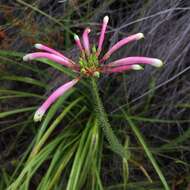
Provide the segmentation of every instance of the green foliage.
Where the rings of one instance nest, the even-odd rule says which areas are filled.
[[[134,105],[126,101],[121,112],[118,111],[110,115],[109,105],[116,106],[116,109],[121,107],[120,101],[126,98],[119,92],[115,93],[118,89],[112,82],[123,80],[117,76],[109,79],[103,88],[104,92],[100,95],[100,90],[94,78],[91,82],[86,80],[80,81],[80,84],[59,98],[49,110],[42,123],[33,123],[33,114],[52,88],[49,82],[52,75],[48,68],[52,68],[61,74],[74,79],[76,74],[56,63],[41,58],[35,63],[22,63],[22,52],[0,50],[0,127],[0,135],[3,148],[0,154],[0,190],[28,190],[32,189],[43,190],[60,190],[64,189],[69,190],[101,190],[105,189],[110,190],[166,190],[171,189],[172,185],[185,189],[190,179],[189,171],[190,166],[184,155],[189,154],[189,146],[190,130],[188,126],[190,121],[188,117],[180,118],[163,118],[152,114],[152,110],[171,106],[169,102],[154,102],[158,92],[156,86],[156,79],[152,77],[149,87],[151,92]],[[47,41],[52,38],[48,34],[46,41],[41,35],[46,32],[53,33],[57,26],[62,28],[61,33],[64,37],[64,49],[71,49],[72,35],[71,29],[81,30],[85,22],[92,25],[96,22],[89,23],[89,18],[97,18],[111,5],[110,12],[114,12],[112,8],[119,3],[114,0],[103,1],[94,8],[92,0],[78,1],[67,1],[64,6],[68,6],[67,10],[61,18],[53,16],[38,8],[38,1],[26,2],[28,1],[17,0],[18,9],[22,9],[29,14],[21,33],[22,35],[35,36],[35,41],[40,40],[49,44],[60,44],[62,39],[59,35],[57,42]],[[167,138],[160,136],[151,136],[151,125],[157,128],[165,128],[169,126],[178,131]],[[39,31],[35,31],[35,24],[31,19],[36,14],[48,19],[50,26],[41,27]],[[186,102],[176,102],[172,108],[189,110],[190,104]],[[172,175],[175,167],[185,171],[179,179]],[[128,1],[128,6],[133,10],[132,1]],[[76,6],[69,6],[71,2],[76,2]],[[115,12],[111,21],[115,22]],[[9,20],[9,26],[14,23]],[[110,27],[109,31],[116,30]],[[92,56],[91,61],[96,61]],[[144,127],[149,128],[144,132]],[[142,12],[146,12],[144,7]],[[121,9],[121,19],[123,13]]]
[[[100,126],[102,128],[106,138],[110,145],[110,148],[116,153],[120,155],[123,159],[128,160],[130,155],[127,151],[121,144],[118,139],[115,135],[110,125],[105,111],[101,100],[100,97],[98,90],[97,83],[95,78],[93,78],[91,79],[92,87],[92,93],[94,97],[94,103],[93,101],[94,107],[94,108],[96,115],[97,118]]]

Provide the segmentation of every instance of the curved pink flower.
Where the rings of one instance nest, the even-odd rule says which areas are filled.
[[[55,50],[45,45],[37,43],[37,44],[34,45],[35,48],[40,50],[48,52],[62,57],[67,60],[70,60],[62,54]]]
[[[141,66],[137,64],[132,64],[134,65],[129,65],[114,67],[104,67],[102,70],[103,73],[117,73],[124,72],[128,70],[141,70],[144,68],[142,67]]]
[[[83,33],[83,43],[84,49],[87,55],[91,54],[90,53],[90,47],[88,34],[91,32],[90,28],[86,28]]]
[[[140,70],[144,68],[140,64],[146,64],[151,65],[155,67],[161,67],[164,63],[160,60],[155,58],[143,57],[139,56],[133,57],[127,57],[111,62],[107,64],[102,63],[108,60],[110,56],[120,48],[129,43],[143,38],[145,36],[141,33],[138,33],[125,38],[121,40],[111,47],[105,54],[102,58],[98,58],[102,50],[103,44],[105,37],[106,29],[108,24],[109,18],[108,16],[105,16],[103,20],[101,31],[97,47],[97,50],[94,45],[90,46],[89,38],[89,34],[91,30],[88,28],[85,29],[82,36],[82,44],[78,35],[74,34],[74,39],[81,53],[78,64],[73,61],[57,51],[49,47],[42,44],[35,44],[35,47],[40,50],[45,51],[43,52],[29,53],[23,57],[23,61],[27,61],[35,59],[45,58],[55,62],[69,68],[73,71],[79,73],[79,77],[78,77],[63,85],[53,92],[47,99],[40,107],[36,112],[34,116],[34,121],[40,121],[47,110],[58,98],[71,88],[83,77],[99,77],[101,73],[108,73],[106,74],[124,72],[130,70]]]
[[[38,109],[35,113],[34,117],[34,121],[41,121],[42,118],[44,114],[51,105],[52,104],[56,101],[56,99],[62,95],[76,84],[79,80],[79,78],[75,79],[61,86],[52,93],[46,100]]]
[[[111,62],[105,66],[110,67],[114,67],[123,66],[137,64],[148,64],[156,67],[160,67],[164,64],[163,63],[160,59],[155,58],[143,57],[137,56],[139,57],[128,57],[121,59]]]
[[[38,52],[36,53],[31,53],[24,56],[23,59],[25,61],[33,60],[34,59],[45,58],[58,63],[70,68],[72,68],[76,70],[77,70],[78,66],[79,65],[77,65],[72,61],[67,58],[66,58],[62,56],[60,56],[56,54],[50,53]]]
[[[84,53],[84,50],[81,43],[79,36],[76,34],[74,34],[74,39],[76,43],[76,44],[82,53],[83,51]]]
[[[103,57],[102,60],[103,61],[107,60],[114,52],[123,46],[133,41],[139,40],[143,38],[144,38],[144,34],[142,33],[139,33],[132,35],[123,39],[118,42],[113,46],[111,48]]]
[[[102,49],[103,42],[105,37],[105,34],[107,26],[109,19],[108,15],[107,17],[106,15],[103,20],[103,22],[101,32],[99,39],[97,53],[97,55],[99,55]]]

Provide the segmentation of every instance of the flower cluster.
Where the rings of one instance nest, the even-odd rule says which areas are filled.
[[[78,64],[76,63],[62,54],[51,48],[41,44],[35,44],[35,48],[36,48],[42,51],[40,52],[26,54],[23,58],[24,61],[27,61],[40,58],[45,58],[63,65],[64,66],[69,68],[73,71],[78,73],[78,77],[63,85],[54,91],[40,107],[39,107],[34,116],[34,121],[40,121],[47,110],[51,105],[51,104],[55,102],[58,97],[62,95],[71,88],[83,77],[99,77],[101,73],[115,73],[124,72],[130,70],[140,70],[144,68],[140,64],[148,64],[156,67],[160,67],[164,64],[161,60],[154,58],[136,56],[134,57],[127,57],[111,62],[107,64],[104,64],[114,52],[128,43],[142,39],[145,36],[141,33],[138,33],[125,38],[121,40],[114,45],[100,58],[100,56],[102,49],[109,18],[108,16],[105,16],[102,24],[101,31],[97,47],[95,46],[91,46],[89,42],[89,33],[91,32],[90,28],[86,28],[83,33],[82,38],[82,44],[78,35],[74,34],[74,39],[77,45],[81,52]]]

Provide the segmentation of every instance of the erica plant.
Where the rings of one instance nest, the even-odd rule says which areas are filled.
[[[63,141],[64,146],[73,142],[72,148],[65,153],[64,162],[60,171],[64,170],[65,165],[73,156],[74,160],[66,188],[68,190],[73,190],[80,189],[84,185],[84,181],[80,180],[79,174],[81,174],[81,178],[87,175],[88,172],[82,171],[82,166],[90,171],[94,167],[92,183],[94,185],[93,179],[96,179],[98,185],[92,186],[96,189],[103,189],[98,176],[100,172],[101,158],[97,158],[101,153],[102,134],[105,136],[111,149],[123,159],[125,163],[132,160],[130,156],[131,155],[125,145],[123,145],[114,133],[112,129],[102,101],[99,93],[98,84],[97,85],[99,79],[104,74],[108,75],[114,73],[121,73],[133,70],[138,71],[143,69],[142,65],[148,64],[149,66],[160,67],[164,64],[160,59],[140,56],[126,57],[110,62],[109,61],[110,56],[122,47],[131,42],[137,41],[145,37],[141,32],[127,37],[119,41],[114,45],[102,56],[102,51],[104,48],[104,44],[107,25],[110,17],[104,16],[99,39],[97,44],[91,44],[89,38],[90,31],[92,30],[89,28],[84,29],[81,40],[77,34],[74,34],[74,39],[79,50],[80,50],[80,54],[78,62],[73,61],[61,53],[43,44],[35,44],[35,48],[41,50],[40,52],[30,53],[24,56],[22,60],[27,61],[44,58],[62,65],[68,68],[76,74],[76,78],[64,84],[54,91],[42,104],[37,110],[34,115],[34,122],[41,121],[48,109],[51,109],[52,104],[56,102],[57,99],[63,95],[79,82],[85,78],[89,81],[91,92],[93,99],[93,107],[92,114],[93,118],[89,118],[88,122],[81,136],[69,141]],[[22,183],[24,188],[28,186],[30,177],[28,177],[37,162],[34,158],[38,155],[39,159],[44,152],[40,150],[49,136],[56,126],[64,117],[64,111],[47,130],[44,135],[41,133],[38,137],[35,145],[27,161],[27,162],[30,167],[24,169],[18,178],[10,187],[10,189],[17,189]],[[157,163],[147,146],[137,127],[133,125],[133,123],[130,119],[129,122],[135,134],[142,146],[146,154],[160,178],[166,190],[170,189],[169,188],[163,174],[159,168]],[[49,173],[43,179],[38,188],[39,189],[52,189],[56,183],[56,180],[61,176],[61,172],[56,173],[51,181]],[[145,170],[141,168],[146,177],[151,181],[150,177]],[[69,109],[79,101],[71,103]],[[73,129],[67,128],[65,133]],[[23,181],[24,177],[27,179],[24,184]],[[56,159],[51,162],[56,164]],[[73,155],[75,151],[76,153],[75,158]],[[64,150],[62,146],[60,150]],[[132,163],[136,163],[133,160]],[[47,119],[48,116],[44,118]]]
[[[105,55],[101,56],[100,55],[103,48],[103,43],[105,39],[105,35],[107,26],[109,20],[109,16],[105,16],[103,20],[101,31],[98,43],[97,45],[91,45],[89,41],[89,34],[92,30],[90,28],[86,28],[83,33],[82,38],[82,44],[80,39],[76,33],[74,37],[76,44],[80,50],[81,54],[79,59],[77,63],[55,50],[51,48],[41,44],[35,44],[36,48],[44,52],[31,53],[24,56],[23,59],[25,61],[42,58],[46,58],[62,65],[69,68],[74,72],[78,72],[78,77],[75,79],[67,83],[60,87],[52,93],[42,105],[36,112],[34,116],[34,121],[40,121],[47,110],[51,104],[55,102],[59,96],[63,95],[66,91],[73,87],[76,83],[84,77],[87,77],[91,79],[95,78],[99,78],[101,74],[108,73],[106,74],[113,73],[125,72],[129,70],[140,70],[144,69],[139,64],[148,64],[156,67],[160,67],[164,64],[161,60],[154,58],[136,56],[138,57],[127,57],[120,59],[114,61],[107,64],[105,63],[113,53],[123,46],[131,42],[139,40],[145,36],[141,33],[138,33],[125,38],[121,40],[114,45],[109,49]]]

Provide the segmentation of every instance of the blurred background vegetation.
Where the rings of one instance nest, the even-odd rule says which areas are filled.
[[[151,152],[166,180],[171,190],[188,190],[190,186],[190,151],[189,147],[190,129],[190,71],[190,42],[190,0],[143,0],[139,1],[125,0],[0,0],[0,151],[0,189],[58,189],[104,189],[115,190],[119,189],[158,190],[164,189],[155,169],[152,165],[140,139],[145,139],[149,152]],[[99,82],[100,92],[113,129],[115,133],[122,143],[131,154],[131,160],[128,162],[112,152],[105,140],[100,134],[95,153],[90,152],[92,144],[84,144],[89,139],[93,139],[93,134],[98,134],[96,120],[92,119],[92,108],[93,104],[87,87],[81,84],[57,101],[42,124],[33,122],[33,114],[37,108],[53,89],[68,80],[69,71],[57,64],[46,61],[26,63],[22,61],[22,56],[29,52],[34,52],[34,43],[42,43],[61,51],[74,60],[78,59],[78,52],[74,44],[73,33],[81,34],[86,25],[92,28],[91,40],[95,43],[100,31],[100,24],[104,15],[109,15],[110,19],[106,38],[105,49],[111,46],[120,39],[134,33],[143,32],[145,36],[144,40],[129,45],[114,55],[112,59],[136,55],[141,55],[163,59],[165,66],[159,70],[146,66],[142,72],[133,72],[120,75],[102,76]],[[40,141],[39,154],[34,155],[34,159],[29,163],[32,147]],[[49,132],[46,139],[43,135],[52,125],[57,127]],[[137,128],[141,138],[133,131]],[[94,132],[90,134],[90,127]],[[39,140],[45,138],[44,143]]]

